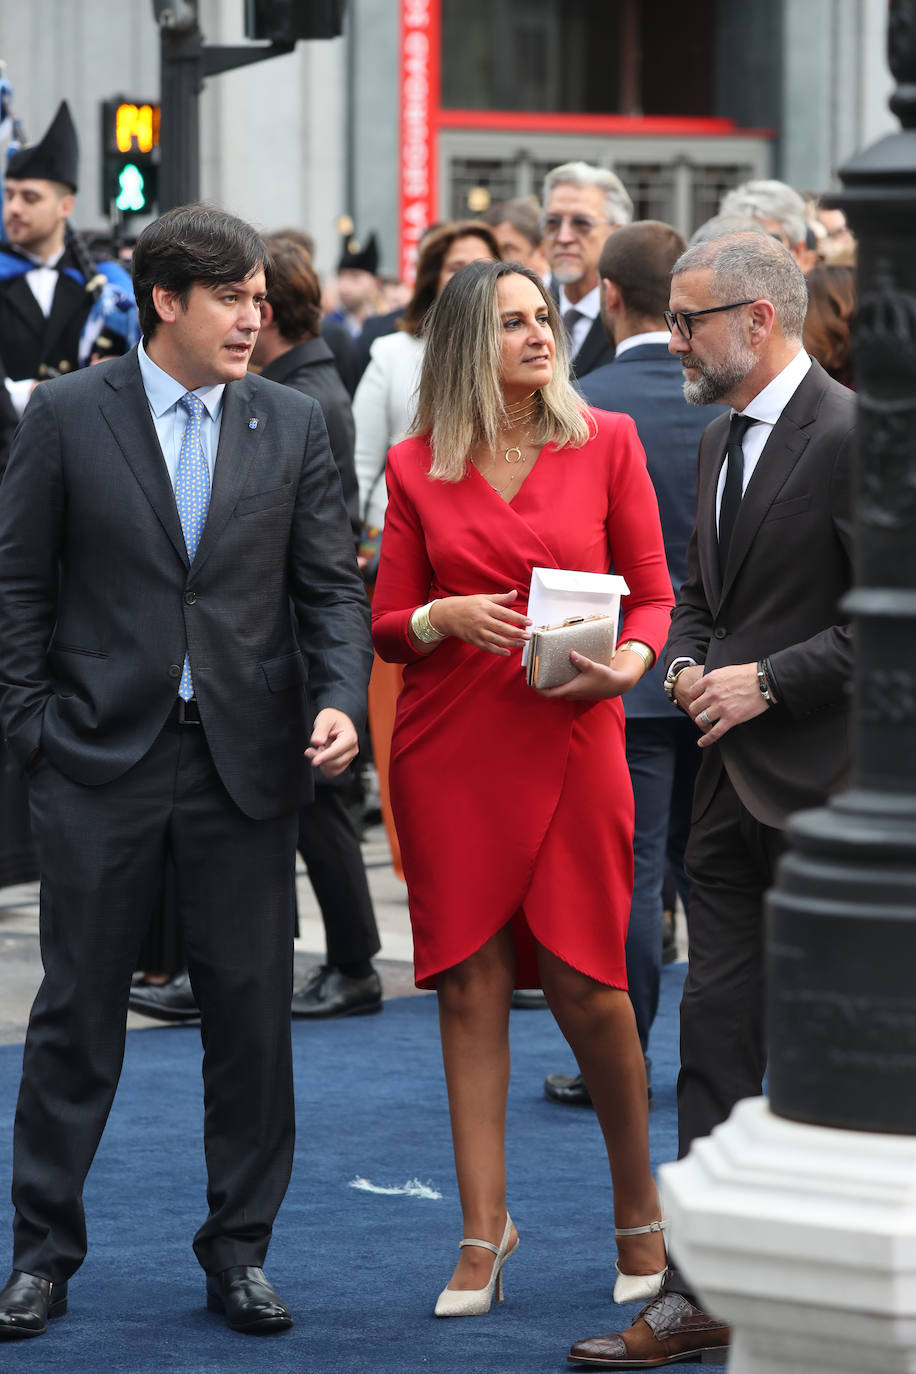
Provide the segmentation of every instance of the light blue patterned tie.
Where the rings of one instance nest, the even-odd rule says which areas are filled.
[[[193,560],[206,519],[210,494],[209,468],[201,444],[201,420],[204,409],[204,401],[189,391],[178,402],[189,414],[181,444],[175,482],[175,498],[189,559]],[[186,653],[177,695],[188,701],[194,694],[189,658]]]

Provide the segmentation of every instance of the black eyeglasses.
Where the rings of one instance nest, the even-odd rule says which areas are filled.
[[[689,341],[692,337],[692,322],[695,318],[713,313],[728,311],[746,305],[754,303],[752,299],[695,311],[679,312],[664,311],[664,319],[671,333],[676,329],[684,339]]]

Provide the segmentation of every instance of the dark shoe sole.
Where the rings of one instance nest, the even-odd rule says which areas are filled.
[[[572,1095],[554,1096],[545,1087],[545,1098],[556,1105],[585,1108],[593,1108],[593,1104],[589,1095]]]
[[[295,1019],[311,1020],[326,1019],[341,1019],[346,1017],[379,1014],[383,1009],[383,1002],[377,1004],[365,1005],[333,1011],[304,1011],[291,1008],[291,1016]]]
[[[231,1329],[242,1334],[263,1335],[277,1334],[292,1327],[294,1318],[277,1316],[254,1319],[249,1323],[235,1323],[227,1318],[227,1323]],[[225,1304],[221,1298],[208,1293],[206,1304],[208,1311],[226,1316]]]
[[[646,1360],[622,1360],[610,1359],[606,1360],[568,1355],[567,1360],[570,1365],[577,1368],[614,1369],[625,1371],[657,1368],[673,1364],[697,1363],[724,1366],[728,1361],[729,1346],[707,1347],[708,1348]]]
[[[46,1325],[36,1330],[31,1330],[14,1326],[6,1327],[0,1326],[0,1342],[27,1339],[39,1336],[46,1331]],[[68,1310],[68,1299],[64,1297],[51,1304],[48,1314],[48,1320],[62,1318]]]
[[[157,1007],[150,1007],[142,1004],[130,997],[128,1003],[129,1009],[148,1018],[172,1024],[200,1024],[200,1010],[186,1011]]]

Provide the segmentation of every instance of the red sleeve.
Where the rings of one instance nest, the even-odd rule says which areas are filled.
[[[380,559],[372,606],[372,631],[375,648],[380,657],[388,662],[409,663],[425,657],[411,645],[408,630],[410,616],[414,610],[428,602],[432,576],[424,535],[416,507],[407,491],[402,473],[411,473],[417,440],[409,440],[390,449],[386,467],[386,479],[389,496],[381,547]]]
[[[635,639],[648,645],[659,656],[668,636],[671,611],[674,601],[665,552],[656,495],[647,471],[646,458],[635,424],[629,416],[616,415],[617,427],[613,442],[614,460],[611,466],[611,487],[609,503],[608,533],[614,571],[624,577],[630,590],[622,600],[623,622],[619,640]]]

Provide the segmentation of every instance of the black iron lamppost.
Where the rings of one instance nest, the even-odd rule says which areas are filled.
[[[788,826],[789,846],[768,901],[769,1100],[772,1112],[799,1122],[876,1132],[916,1134],[916,0],[891,0],[888,37],[889,63],[898,86],[889,104],[903,127],[856,156],[839,171],[844,190],[829,201],[844,212],[858,240],[858,310],[853,332],[854,374],[859,397],[859,453],[855,479],[856,547],[855,587],[844,603],[854,631],[853,769],[849,787],[823,808],[796,815]]]

